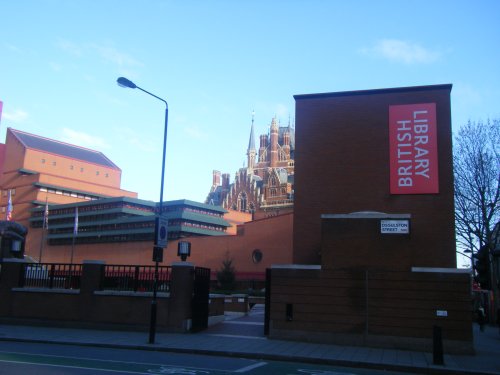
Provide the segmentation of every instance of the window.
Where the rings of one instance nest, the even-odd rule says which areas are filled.
[[[84,172],[84,168],[82,168],[84,167],[80,168],[80,172]]]
[[[72,165],[70,165],[70,170],[74,170],[74,166]]]
[[[96,176],[99,176],[100,172],[98,171],[96,171]]]
[[[245,192],[241,192],[238,198],[238,201],[239,211],[244,212],[246,212],[247,208],[247,196]]]
[[[42,164],[45,164],[46,160],[42,158],[41,161]]]
[[[54,166],[56,166],[56,161],[53,161],[52,164]]]
[[[260,263],[262,261],[263,255],[260,249],[255,249],[252,254],[252,261],[255,263]]]

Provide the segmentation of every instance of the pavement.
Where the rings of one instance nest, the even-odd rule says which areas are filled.
[[[500,374],[500,334],[497,326],[486,326],[482,333],[475,323],[474,328],[474,344],[476,355],[444,355],[444,365],[434,365],[432,353],[391,349],[357,347],[268,339],[263,334],[264,306],[256,305],[246,316],[227,315],[225,320],[199,333],[190,334],[156,333],[155,344],[148,344],[148,332],[99,330],[0,324],[0,341],[51,343],[126,349],[134,349],[236,357],[265,360],[288,361],[372,369],[430,374]]]

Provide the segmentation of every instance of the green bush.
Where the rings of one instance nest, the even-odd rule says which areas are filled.
[[[227,258],[223,260],[221,269],[217,273],[217,277],[219,288],[225,291],[233,291],[235,287],[235,269],[232,263],[232,259]]]

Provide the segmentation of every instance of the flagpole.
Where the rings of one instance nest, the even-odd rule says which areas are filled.
[[[11,221],[12,219],[12,213],[13,209],[12,198],[11,189],[9,189],[8,192],[8,201],[6,215],[6,219],[7,221]]]
[[[42,233],[40,245],[39,256],[39,263],[42,263],[42,256],[43,248],[43,244],[45,240],[45,230],[43,226],[42,227]]]
[[[44,212],[43,217],[42,228],[42,232],[40,245],[39,258],[39,263],[42,263],[42,257],[43,249],[45,238],[45,234],[46,224],[48,230],[48,198],[46,195],[46,203]]]
[[[75,243],[75,235],[73,232],[72,243],[71,256],[70,263],[73,264],[74,249]]]

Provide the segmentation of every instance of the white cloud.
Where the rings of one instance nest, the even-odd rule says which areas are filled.
[[[6,120],[8,120],[15,123],[20,123],[25,121],[28,117],[28,113],[22,110],[17,109],[13,112],[6,111],[4,110],[2,114],[2,117]]]
[[[18,53],[20,53],[23,51],[20,48],[12,44],[6,43],[4,43],[4,46],[11,51]]]
[[[203,139],[207,137],[207,136],[205,133],[195,126],[189,126],[184,128],[184,131],[189,137],[197,139]]]
[[[119,51],[112,47],[108,47],[95,44],[92,44],[91,47],[99,52],[100,56],[104,59],[113,63],[120,67],[133,66],[142,66],[143,64],[137,60],[125,53]]]
[[[85,56],[83,55],[90,56],[95,55],[96,51],[98,56],[122,69],[129,67],[144,66],[141,62],[131,56],[112,47],[95,43],[90,43],[78,44],[61,38],[55,43],[59,48],[69,54],[79,58]]]
[[[383,39],[378,41],[371,47],[367,48],[363,48],[360,52],[371,57],[387,59],[387,60],[406,64],[414,64],[431,63],[439,59],[442,53],[425,48],[418,44],[406,41],[394,39]]]
[[[99,151],[103,149],[109,148],[109,146],[104,139],[81,132],[77,131],[67,128],[63,128],[62,133],[61,141],[82,147],[89,148],[94,150]]]
[[[59,48],[68,53],[77,57],[81,57],[83,54],[83,48],[80,46],[74,43],[67,40],[61,39],[59,39],[56,44]]]
[[[141,133],[134,130],[130,128],[121,127],[119,128],[115,128],[115,131],[121,142],[121,143],[130,145],[132,149],[143,152],[152,153],[157,152],[158,147],[155,143],[148,139],[145,139]]]
[[[55,62],[49,62],[49,65],[53,71],[58,72],[62,70],[62,65]]]
[[[277,104],[276,106],[275,113],[278,119],[279,119],[282,121],[286,120],[287,122],[288,120],[288,116],[290,115],[290,111],[289,111],[287,106],[283,104]]]

